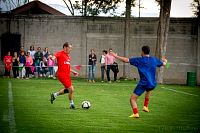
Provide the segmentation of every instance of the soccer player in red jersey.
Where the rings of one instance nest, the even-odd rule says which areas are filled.
[[[75,71],[71,69],[70,64],[70,54],[69,56],[71,49],[72,51],[72,44],[69,44],[67,41],[63,46],[63,50],[56,53],[55,56],[52,56],[50,55],[52,59],[57,59],[58,69],[57,73],[58,79],[64,86],[64,88],[55,93],[52,93],[50,96],[50,101],[52,105],[53,103],[53,102],[56,98],[58,96],[63,94],[68,93],[68,97],[70,101],[70,109],[75,109],[74,101],[73,100],[74,88],[71,81],[70,76],[70,72],[71,72],[76,76],[78,76],[78,72]]]
[[[4,56],[3,61],[5,64],[5,72],[4,77],[8,77],[9,79],[10,75],[10,72],[12,68],[12,57],[10,53],[10,50],[6,56]]]

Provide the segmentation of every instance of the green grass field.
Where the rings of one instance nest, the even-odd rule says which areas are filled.
[[[123,81],[119,83],[110,83],[112,84],[98,82],[93,84],[89,83],[82,79],[72,80],[75,88],[75,98],[76,110],[69,110],[69,102],[66,96],[62,95],[57,98],[54,104],[50,104],[49,97],[50,93],[59,90],[62,86],[57,80],[45,79],[32,79],[28,80],[10,79],[6,79],[0,78],[0,132],[35,133],[60,133],[64,132],[85,133],[91,132],[92,133],[104,133],[133,132],[144,132],[148,133],[153,132],[169,133],[178,132],[193,132],[195,133],[200,132],[200,87],[193,87],[174,85],[159,85],[153,92],[149,106],[150,112],[148,113],[142,112],[144,94],[139,98],[138,102],[140,117],[139,119],[127,118],[132,112],[129,103],[129,98],[136,83],[132,81]],[[81,102],[85,100],[89,100],[93,106],[87,110],[81,109]]]

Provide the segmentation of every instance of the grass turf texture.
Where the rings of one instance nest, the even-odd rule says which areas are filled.
[[[129,103],[129,98],[133,89],[137,85],[132,81],[123,81],[119,83],[88,83],[84,80],[80,79],[72,80],[75,88],[75,98],[76,110],[69,110],[69,102],[66,96],[60,96],[55,100],[54,104],[50,104],[50,93],[57,91],[63,86],[56,80],[46,79],[19,80],[17,79],[4,79],[0,78],[0,131],[1,133],[9,131],[9,110],[8,83],[10,80],[12,84],[14,115],[16,125],[15,127],[17,132],[22,133],[39,133],[70,132],[81,133],[86,132],[97,133],[95,132],[104,133],[109,132],[113,133],[120,132],[188,132],[200,132],[200,108],[199,104],[200,98],[200,87],[193,87],[173,85],[160,85],[154,90],[150,100],[149,107],[150,111],[149,113],[142,112],[144,96],[143,94],[138,100],[140,119],[127,118],[132,112]],[[81,103],[85,100],[91,101],[92,107],[88,110],[81,109]],[[172,91],[163,88],[173,89],[178,91],[190,93],[195,95],[190,95]]]

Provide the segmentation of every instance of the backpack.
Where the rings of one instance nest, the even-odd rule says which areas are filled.
[[[113,66],[113,68],[114,72],[118,73],[119,72],[118,65],[115,61],[112,66]]]

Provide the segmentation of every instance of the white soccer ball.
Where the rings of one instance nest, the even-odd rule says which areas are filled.
[[[91,107],[91,103],[88,101],[83,101],[82,104],[82,108],[85,109],[89,109]]]

